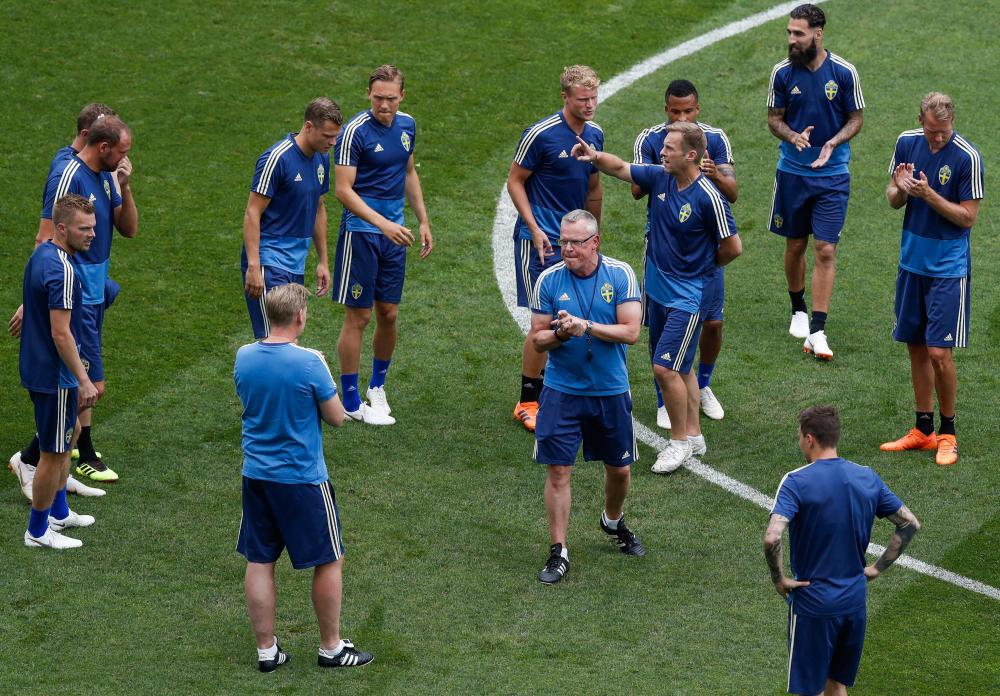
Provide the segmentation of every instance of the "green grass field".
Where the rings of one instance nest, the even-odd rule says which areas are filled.
[[[783,693],[785,681],[785,607],[772,590],[760,547],[767,513],[684,470],[664,479],[648,472],[655,452],[643,446],[626,511],[650,553],[643,560],[622,557],[597,529],[602,487],[598,464],[578,467],[570,535],[574,566],[562,585],[544,588],[534,579],[549,549],[540,467],[530,461],[532,439],[509,417],[518,389],[521,336],[496,287],[490,241],[497,198],[522,128],[559,108],[558,75],[564,65],[586,62],[606,80],[653,54],[770,6],[770,0],[585,3],[235,3],[124,3],[5,3],[0,87],[8,105],[0,141],[2,303],[13,313],[35,231],[45,172],[53,152],[70,141],[79,106],[96,99],[113,105],[132,127],[139,238],[115,240],[112,274],[124,288],[105,325],[108,392],[95,415],[94,442],[122,478],[103,499],[70,499],[72,506],[99,519],[79,552],[40,553],[21,544],[28,508],[11,475],[0,478],[1,595],[0,693],[170,693],[313,692],[326,687],[352,693]],[[988,196],[972,238],[976,265],[970,347],[958,353],[960,464],[941,471],[925,453],[887,456],[876,445],[910,428],[912,400],[905,349],[890,340],[901,213],[888,209],[883,193],[895,136],[915,124],[919,98],[930,89],[945,89],[958,103],[957,130],[978,145],[989,173],[1000,157],[993,126],[1000,96],[988,80],[1000,67],[988,17],[999,5],[828,1],[826,45],[858,66],[867,105],[864,130],[854,142],[853,189],[828,329],[836,360],[817,365],[789,337],[780,240],[766,230],[777,145],[766,129],[765,95],[770,67],[784,56],[784,20],[774,21],[669,65],[612,97],[597,112],[611,151],[628,157],[636,132],[662,118],[662,90],[668,80],[687,76],[701,89],[702,119],[727,131],[734,147],[742,196],[734,211],[746,251],[728,274],[726,342],[712,385],[728,411],[725,421],[703,423],[710,448],[704,463],[769,495],[801,458],[795,439],[795,413],[807,404],[834,402],[843,412],[843,455],[874,467],[925,524],[909,551],[915,558],[1000,587],[998,474],[994,459],[1000,380],[989,356],[1000,339],[999,227]],[[273,676],[256,673],[242,590],[243,559],[234,550],[240,514],[240,408],[231,382],[234,351],[251,338],[238,272],[241,222],[254,161],[281,134],[299,127],[304,104],[321,93],[337,99],[348,116],[363,109],[367,73],[383,61],[407,72],[406,110],[418,120],[417,159],[437,247],[428,261],[411,258],[389,391],[398,424],[385,430],[350,426],[327,434],[326,450],[348,547],[342,632],[378,657],[366,670],[331,674],[313,665],[318,636],[308,597],[309,576],[279,562],[278,634],[294,661]],[[989,693],[1000,685],[997,601],[897,566],[870,588],[868,640],[855,693]],[[620,182],[605,179],[604,252],[640,264],[644,209]],[[0,341],[2,456],[24,446],[33,431],[30,401],[18,381],[16,340]],[[325,299],[314,299],[304,343],[334,356],[343,311]],[[644,349],[638,346],[629,357],[637,418],[653,426],[655,406]],[[331,251],[341,210],[330,195]],[[872,541],[886,543],[891,525],[878,523]]]

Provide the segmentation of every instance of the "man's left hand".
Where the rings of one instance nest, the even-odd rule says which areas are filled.
[[[433,249],[433,239],[429,222],[420,223],[419,232],[421,241],[420,256],[421,259],[427,258]]]
[[[115,171],[119,186],[123,191],[128,184],[133,170],[132,164],[128,157],[123,157]]]
[[[318,263],[316,269],[316,295],[319,297],[325,295],[330,288],[331,278],[328,264],[324,263]]]
[[[819,155],[815,161],[811,164],[811,168],[816,169],[823,167],[829,160],[834,149],[834,145],[828,140],[822,147]]]

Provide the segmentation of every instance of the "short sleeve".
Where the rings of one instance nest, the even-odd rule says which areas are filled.
[[[880,487],[878,500],[876,510],[876,514],[879,518],[883,518],[893,514],[903,507],[903,502],[879,479],[878,483]]]
[[[645,192],[651,191],[655,178],[657,168],[651,165],[639,164],[632,164],[630,167],[630,173],[634,183],[636,184]]]
[[[977,150],[972,149],[968,154],[968,158],[963,158],[963,165],[959,171],[958,192],[960,201],[977,200],[984,198],[984,170],[981,157]]]
[[[780,70],[781,64],[777,64],[772,71],[769,83],[767,98],[767,107],[782,109],[786,107],[786,98],[784,86],[784,80]]]
[[[898,137],[896,142],[892,158],[889,165],[888,172],[891,179],[898,164],[906,162],[907,157],[903,149],[904,138]]]
[[[861,88],[860,79],[855,68],[852,65],[848,66],[843,66],[841,78],[846,84],[843,92],[844,96],[844,104],[847,112],[857,111],[865,108],[864,100]]]
[[[275,148],[265,153],[258,159],[255,169],[251,189],[254,193],[270,198],[274,197],[276,186],[282,175],[283,169],[282,159],[279,152],[275,152]]]
[[[638,282],[634,270],[627,264],[622,264],[621,268],[616,268],[615,285],[615,289],[616,305],[620,305],[628,302],[641,300]]]
[[[703,208],[702,212],[703,218],[714,234],[715,239],[719,241],[737,234],[735,222],[729,203],[712,184],[707,196],[701,199]]]
[[[322,157],[321,167],[322,165],[324,172],[320,191],[320,195],[324,195],[330,192],[330,181],[331,177],[330,172],[330,158],[328,153]]]
[[[118,208],[122,205],[123,200],[116,184],[112,179],[114,175],[110,173],[105,173],[103,176],[105,183],[109,186],[111,207],[112,211]]]
[[[533,125],[523,132],[516,151],[514,159],[514,163],[522,167],[533,171],[536,169],[543,158],[544,153],[539,140],[539,134]]]
[[[799,507],[798,495],[795,486],[794,480],[787,475],[780,482],[775,498],[775,502],[771,510],[771,514],[777,514],[782,516],[790,521],[794,519],[797,514]]]
[[[538,279],[532,293],[531,309],[534,313],[555,315],[556,311],[552,296],[551,289],[553,274],[549,273],[543,273]]]
[[[633,148],[633,157],[632,164],[643,164],[649,162],[645,159],[647,148],[647,141],[649,133],[649,129],[644,129],[636,137]]]
[[[319,354],[315,353],[313,358],[314,362],[310,370],[310,375],[313,391],[317,403],[322,403],[331,399],[337,394],[336,384],[328,365],[323,357]]]
[[[734,160],[730,143],[725,133],[720,131],[716,138],[712,138],[708,143],[708,153],[710,158],[717,164],[734,164]]]
[[[60,198],[68,193],[82,193],[74,175],[75,170],[67,167],[61,171],[53,174],[48,179],[45,192],[43,199],[43,205],[41,219],[52,219],[52,214],[54,205],[57,199],[57,192],[61,191]]]
[[[604,151],[604,132],[595,128],[596,132],[594,135],[594,140],[593,144],[596,150],[600,151]],[[592,161],[590,164],[590,170],[591,174],[600,174],[600,171]]]
[[[57,253],[46,265],[45,274],[45,285],[48,297],[48,305],[50,309],[72,310],[74,305],[75,271],[72,263]]]

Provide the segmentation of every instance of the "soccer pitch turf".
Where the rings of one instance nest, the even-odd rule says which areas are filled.
[[[558,587],[541,587],[535,578],[549,547],[540,467],[530,461],[532,439],[512,419],[522,339],[494,279],[491,235],[498,196],[522,128],[559,109],[558,75],[565,64],[588,63],[606,80],[655,54],[773,5],[767,1],[567,3],[177,3],[5,4],[2,86],[7,103],[0,176],[6,187],[0,297],[13,312],[35,230],[44,176],[52,152],[71,141],[75,112],[89,100],[107,101],[132,125],[139,238],[115,241],[111,273],[124,287],[105,327],[108,392],[95,417],[95,443],[122,477],[103,499],[70,499],[75,509],[98,517],[79,552],[39,553],[20,544],[28,507],[10,475],[0,490],[4,559],[0,692],[223,693],[265,688],[295,693],[333,686],[359,693],[781,693],[785,674],[785,608],[771,587],[760,547],[767,513],[684,470],[663,479],[648,472],[656,452],[644,445],[625,510],[650,553],[642,560],[622,557],[597,529],[602,490],[599,464],[578,466],[569,541],[574,567]],[[712,385],[728,411],[723,422],[704,422],[712,468],[769,495],[801,458],[794,435],[796,411],[812,403],[836,403],[844,419],[843,456],[874,467],[925,524],[909,551],[916,558],[995,587],[1000,586],[998,474],[994,461],[1000,381],[987,356],[1000,339],[997,224],[990,207],[990,168],[999,156],[992,127],[1000,100],[989,79],[1000,67],[987,18],[1000,5],[827,1],[826,47],[857,65],[867,104],[864,129],[853,142],[852,192],[829,325],[835,362],[817,365],[788,336],[780,240],[766,231],[777,146],[766,127],[765,93],[771,66],[784,56],[785,19],[778,19],[671,63],[602,102],[597,114],[610,152],[628,157],[636,132],[662,118],[662,87],[683,76],[700,88],[703,120],[726,130],[733,144],[741,194],[733,210],[746,251],[728,271],[726,341]],[[400,338],[388,385],[397,426],[326,431],[326,449],[347,543],[343,633],[378,657],[365,671],[331,675],[313,665],[318,636],[308,597],[309,576],[279,562],[278,634],[294,661],[272,676],[257,674],[242,592],[243,559],[233,549],[239,521],[240,411],[231,378],[234,350],[251,339],[239,278],[240,224],[255,159],[283,133],[298,128],[303,105],[321,93],[337,99],[347,116],[363,109],[367,74],[382,62],[394,62],[408,75],[405,110],[417,119],[416,155],[437,249],[425,262],[411,257],[400,318]],[[897,133],[915,127],[919,98],[935,88],[957,101],[956,129],[979,147],[987,169],[987,197],[972,236],[974,271],[970,348],[958,352],[960,463],[943,471],[925,453],[881,454],[876,446],[910,427],[912,400],[905,349],[891,341],[893,291],[902,215],[885,204],[886,169]],[[855,693],[988,693],[999,685],[998,601],[897,566],[870,587],[868,636]],[[604,178],[603,251],[639,266],[645,206],[632,201],[625,184]],[[32,433],[31,405],[17,377],[17,342],[0,341],[5,454],[22,447]],[[304,343],[334,356],[342,311],[325,299],[313,299]],[[652,427],[655,408],[643,338],[629,359],[637,419]],[[330,195],[331,255],[340,208]],[[891,525],[878,522],[872,541],[886,543]]]

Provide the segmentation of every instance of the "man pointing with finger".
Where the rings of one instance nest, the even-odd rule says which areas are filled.
[[[771,74],[767,100],[769,130],[781,142],[769,225],[771,231],[786,238],[784,266],[792,308],[792,318],[788,333],[804,340],[803,350],[822,360],[832,360],[833,353],[828,344],[825,328],[834,281],[836,248],[845,220],[850,186],[849,164],[851,149],[848,141],[861,130],[864,104],[859,78],[853,65],[822,47],[826,17],[821,9],[811,4],[802,4],[791,11],[788,26],[788,58],[775,65]],[[810,234],[814,239],[814,266],[812,280],[813,317],[808,315],[804,297],[806,262],[805,254]]]
[[[394,424],[384,385],[397,338],[397,316],[403,288],[407,248],[414,244],[414,233],[404,225],[403,210],[407,200],[419,222],[420,258],[429,256],[434,245],[413,154],[416,140],[415,120],[398,108],[405,97],[404,74],[393,65],[381,65],[370,74],[367,95],[372,107],[358,114],[347,123],[336,149],[336,196],[344,207],[337,247],[332,299],[345,306],[345,316],[337,347],[340,364],[343,403],[348,419],[375,425]],[[372,374],[366,394],[370,403],[362,401],[358,383],[362,337],[374,310],[376,318],[373,346]]]
[[[592,120],[597,108],[600,79],[590,67],[576,64],[565,69],[561,76],[562,110],[539,121],[523,132],[508,176],[507,189],[518,215],[514,230],[514,256],[518,306],[531,307],[533,289],[542,271],[562,260],[558,241],[562,216],[573,210],[583,209],[591,213],[599,223],[601,212],[601,190],[598,170],[589,163],[577,161],[570,154],[579,137],[598,150],[603,150],[604,133]],[[526,337],[522,353],[522,373],[520,398],[514,409],[514,417],[530,431],[534,431],[546,355],[535,351]]]

